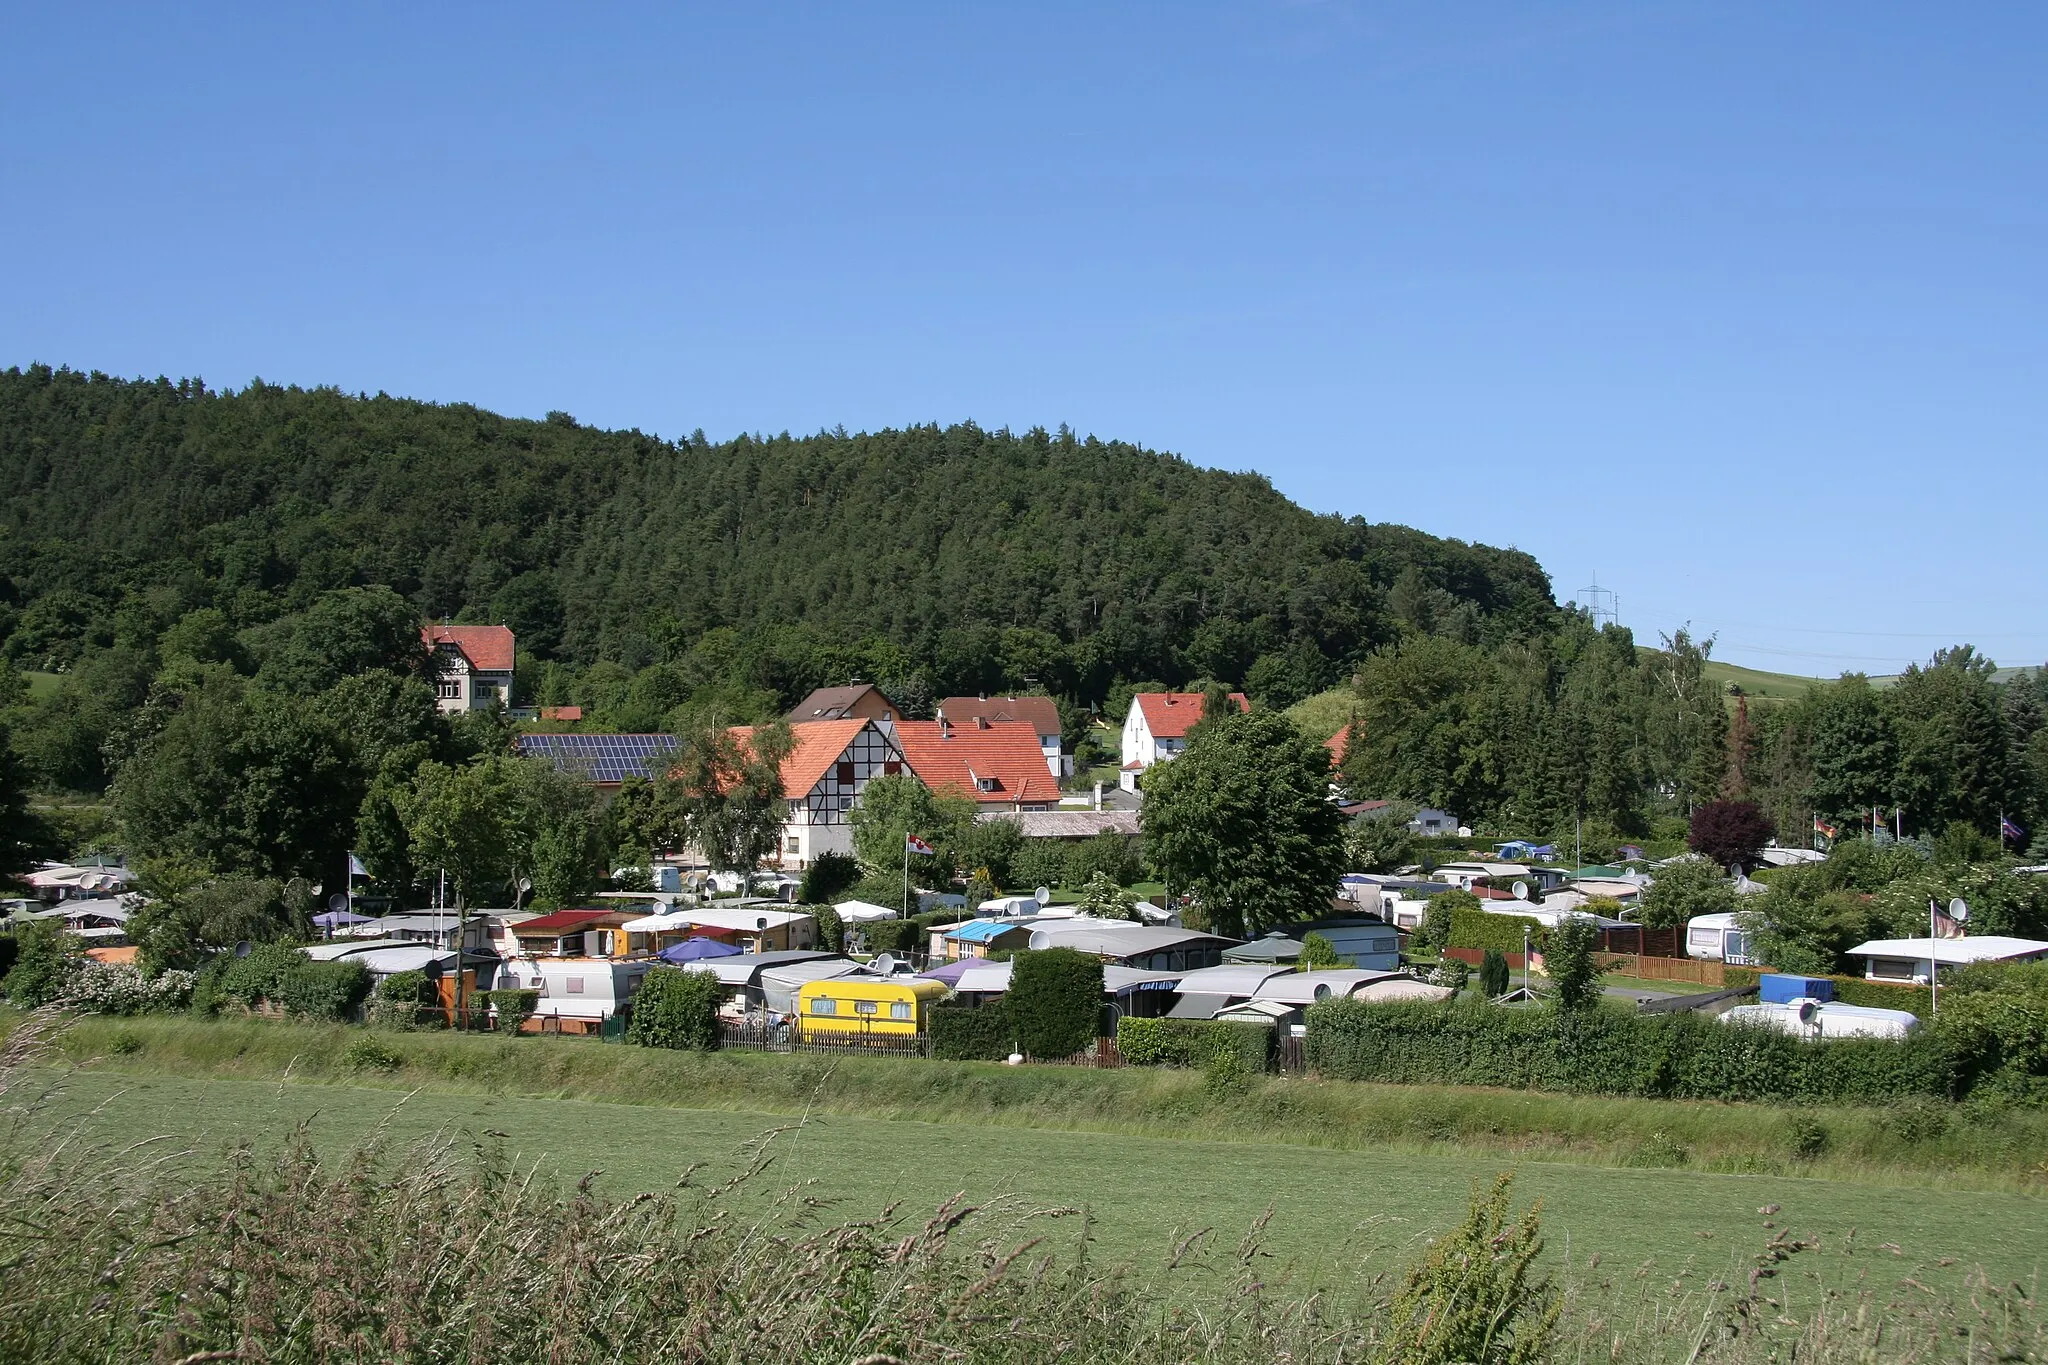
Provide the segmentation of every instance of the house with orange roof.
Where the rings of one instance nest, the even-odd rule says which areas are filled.
[[[1123,727],[1121,786],[1128,791],[1137,791],[1139,774],[1158,762],[1171,760],[1184,749],[1188,732],[1202,717],[1204,698],[1202,693],[1135,693]],[[1245,694],[1236,691],[1228,695],[1241,713],[1250,711],[1250,703]]]
[[[853,853],[850,812],[869,781],[878,776],[899,774],[905,770],[905,752],[888,726],[860,715],[843,718],[791,724],[794,745],[780,767],[787,810],[778,857],[780,867],[801,871],[823,853]],[[732,733],[743,746],[749,743],[754,727],[735,727]]]
[[[436,669],[436,689],[438,709],[445,714],[510,705],[515,655],[515,636],[508,627],[431,624],[422,627],[422,639],[432,654]]]
[[[1025,722],[1033,726],[1050,774],[1056,778],[1071,776],[1073,772],[1073,755],[1065,751],[1062,725],[1056,702],[1050,696],[994,697],[984,695],[976,697],[957,696],[945,699],[937,708],[937,716],[959,726],[986,720],[992,722]]]
[[[896,737],[911,772],[933,791],[972,799],[981,811],[1047,811],[1057,809],[1060,796],[1057,780],[1050,773],[1035,725],[1026,721],[995,721],[979,718],[959,724],[950,720],[900,721],[895,726]]]

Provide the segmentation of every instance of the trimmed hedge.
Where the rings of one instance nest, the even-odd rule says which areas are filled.
[[[1926,1031],[1904,1041],[1858,1038],[1810,1042],[1765,1028],[1736,1026],[1689,1014],[1642,1016],[1604,1009],[1564,1016],[1553,1010],[1512,1010],[1482,1005],[1371,1004],[1338,999],[1317,1004],[1308,1013],[1307,1061],[1328,1077],[1380,1082],[1457,1084],[1642,1097],[1877,1105],[1912,1096],[1950,1097],[1956,1092],[1956,1067],[1944,1043]]]
[[[1085,1049],[1098,1037],[1103,1009],[1104,974],[1101,960],[1068,948],[1057,948],[1017,953],[1005,1002],[1021,1053],[1042,1060],[1063,1060]]]
[[[940,1060],[1006,1060],[1015,1049],[1014,1030],[1003,1002],[1000,998],[978,1007],[959,1005],[940,1005],[933,1008],[929,1016],[932,1056]]]
[[[1545,940],[1545,929],[1539,922],[1526,916],[1491,913],[1483,910],[1455,909],[1453,913],[1449,947],[1480,950],[1493,949],[1508,953],[1520,953],[1523,949],[1523,929],[1529,929],[1529,943],[1533,951],[1541,951]]]
[[[298,948],[287,944],[261,944],[242,958],[218,957],[202,973],[192,1001],[201,1012],[210,1012],[229,1002],[253,1009],[266,1002],[279,1006],[289,1014],[304,1018],[328,1021],[349,1019],[370,995],[372,981],[367,969],[355,961],[313,962]]]
[[[1126,1017],[1119,1020],[1116,1033],[1119,1051],[1126,1064],[1206,1068],[1219,1054],[1235,1054],[1247,1072],[1268,1071],[1276,1033],[1270,1025],[1202,1020]]]
[[[626,1036],[628,1041],[645,1046],[704,1051],[716,1050],[721,1042],[717,1013],[724,989],[711,973],[659,966],[648,973],[631,1001],[632,1017]]]
[[[324,962],[304,961],[302,965],[284,975],[278,994],[272,998],[291,1015],[312,1020],[339,1021],[350,1019],[368,997],[372,986],[372,976],[361,963],[347,960]]]

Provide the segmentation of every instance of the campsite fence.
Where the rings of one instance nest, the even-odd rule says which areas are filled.
[[[720,1022],[720,1047],[727,1050],[781,1053],[811,1053],[928,1058],[931,1054],[930,1034],[926,1033],[899,1035],[803,1033],[786,1025],[773,1026]]]

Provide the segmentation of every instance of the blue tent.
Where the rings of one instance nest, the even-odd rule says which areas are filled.
[[[663,949],[658,955],[663,961],[678,965],[694,961],[740,954],[742,949],[704,937],[690,937],[683,942]]]

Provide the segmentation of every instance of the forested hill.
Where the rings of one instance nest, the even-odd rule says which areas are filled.
[[[708,640],[761,657],[750,684],[783,695],[847,672],[904,678],[938,693],[1038,683],[1081,700],[1099,699],[1117,679],[1244,681],[1258,669],[1278,702],[1327,684],[1407,623],[1476,642],[1549,629],[1557,615],[1545,573],[1528,555],[1303,510],[1256,475],[1218,472],[1122,442],[956,427],[715,442],[590,429],[561,414],[519,421],[469,407],[254,384],[235,393],[34,367],[0,374],[0,645],[19,668],[60,669],[109,644],[146,648],[190,611],[213,608],[246,634],[348,586],[388,585],[426,616],[511,623],[525,652],[569,665],[678,661]]]

